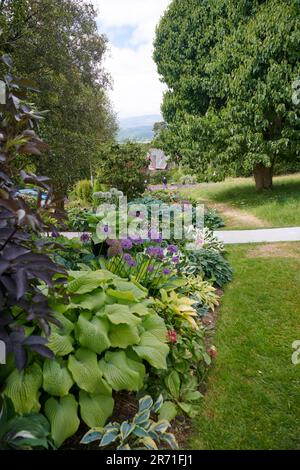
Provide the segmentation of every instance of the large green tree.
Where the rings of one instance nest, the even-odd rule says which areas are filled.
[[[299,61],[300,25],[299,3],[294,0],[283,1],[279,0],[173,0],[157,28],[154,57],[163,80],[168,86],[162,107],[163,114],[168,126],[160,135],[161,142],[167,151],[181,155],[183,160],[201,174],[211,169],[223,174],[253,171],[258,189],[271,187],[273,170],[276,162],[299,159],[299,118],[296,105],[292,98],[292,85],[300,75]]]
[[[38,108],[52,111],[41,124],[41,133],[49,145],[49,153],[38,161],[38,171],[49,175],[53,180],[57,192],[66,191],[76,180],[88,177],[97,160],[98,148],[104,142],[112,139],[116,131],[116,121],[106,92],[110,84],[110,78],[103,68],[103,60],[107,47],[107,38],[97,32],[96,13],[90,1],[78,0],[17,0],[13,2],[3,0],[0,5],[2,34],[0,47],[5,52],[11,53],[17,71],[28,78],[35,81],[37,87],[41,92],[37,101]]]

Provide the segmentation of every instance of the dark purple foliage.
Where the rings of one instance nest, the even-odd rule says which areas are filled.
[[[34,185],[38,189],[37,206],[36,210],[30,209],[19,194],[13,179],[15,173],[14,162],[15,156],[40,155],[48,147],[36,134],[34,129],[37,123],[43,116],[24,103],[27,91],[33,89],[29,85],[23,86],[21,81],[11,74],[11,59],[6,56],[1,61],[9,67],[9,71],[2,79],[6,86],[6,103],[0,106],[0,264],[0,339],[6,343],[7,353],[13,353],[17,367],[21,369],[25,367],[27,358],[26,348],[51,359],[53,355],[46,345],[48,340],[39,335],[42,329],[46,335],[50,335],[50,323],[58,323],[48,303],[47,298],[38,287],[43,283],[50,289],[54,289],[55,284],[53,279],[55,275],[63,278],[65,274],[64,270],[56,265],[48,255],[42,253],[44,245],[41,241],[35,241],[34,235],[45,230],[50,231],[55,229],[45,225],[40,215],[47,210],[51,212],[51,216],[63,216],[58,211],[48,185],[49,179],[21,171],[19,175],[24,184]],[[47,191],[47,196],[43,206],[41,202],[41,190]],[[25,331],[26,326],[35,328],[31,335],[26,336]]]

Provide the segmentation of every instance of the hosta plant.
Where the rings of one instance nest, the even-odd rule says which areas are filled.
[[[194,329],[200,328],[194,318],[197,317],[197,312],[193,306],[195,301],[185,296],[179,295],[174,291],[168,292],[163,289],[160,290],[161,298],[156,300],[156,307],[167,316],[174,316],[184,325],[188,325]]]
[[[81,444],[89,444],[98,440],[100,448],[123,450],[143,449],[150,450],[157,450],[159,445],[162,447],[167,447],[173,449],[178,449],[178,445],[173,434],[168,431],[170,424],[168,420],[160,418],[157,422],[152,419],[153,414],[157,414],[162,410],[163,404],[163,398],[161,395],[154,404],[151,396],[144,396],[139,402],[139,408],[137,413],[131,422],[127,421],[120,423],[115,422],[107,424],[105,427],[93,428],[81,439]]]
[[[198,309],[200,308],[207,311],[210,310],[214,311],[214,310],[219,304],[219,297],[216,291],[211,282],[204,281],[200,275],[194,277],[190,276],[185,278],[185,283],[179,287],[178,292],[186,295],[190,295],[195,301],[194,308]]]
[[[17,412],[21,414],[44,412],[50,422],[53,441],[57,447],[76,432],[80,423],[80,417],[89,427],[103,426],[112,413],[114,405],[113,391],[138,391],[142,388],[146,374],[146,367],[161,370],[167,368],[166,360],[169,350],[166,337],[167,331],[164,321],[152,309],[152,301],[147,300],[147,291],[137,283],[124,280],[105,270],[97,271],[75,271],[69,273],[69,281],[66,287],[67,304],[63,299],[53,299],[52,307],[61,326],[53,326],[48,345],[56,357],[54,361],[47,360],[41,361],[33,360],[24,371],[13,370],[6,379],[3,394],[11,399]]]
[[[165,378],[165,384],[167,392],[167,398],[176,405],[176,412],[183,412],[192,418],[196,416],[199,411],[200,402],[202,395],[198,389],[198,382],[196,377],[192,375],[185,376],[184,378],[181,378],[179,373],[174,370]],[[167,408],[163,410],[165,417],[167,412]],[[168,412],[171,412],[170,404]]]
[[[11,449],[20,450],[43,449],[47,449],[53,446],[50,440],[50,426],[48,421],[43,415],[34,413],[22,416],[16,415],[13,405],[10,399],[0,397],[0,450],[6,450]]]

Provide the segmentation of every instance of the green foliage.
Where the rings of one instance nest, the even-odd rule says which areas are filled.
[[[13,405],[10,399],[6,397],[2,398],[0,396],[0,450],[7,450],[11,449],[18,450],[47,449],[52,445],[49,439],[50,433],[50,427],[46,418],[40,414],[33,414],[33,413],[23,416],[16,415]]]
[[[180,177],[179,182],[180,184],[187,185],[196,184],[197,182],[197,177],[193,175],[182,175],[184,176]]]
[[[293,92],[292,83],[299,78],[299,57],[295,52],[299,44],[299,2],[272,0],[246,2],[242,0],[234,1],[219,0],[208,2],[173,0],[163,17],[157,29],[154,56],[159,72],[169,89],[165,94],[162,109],[167,126],[160,134],[161,147],[170,154],[182,156],[182,162],[187,164],[201,176],[205,175],[213,181],[219,180],[230,174],[254,171],[258,188],[270,188],[273,169],[278,161],[295,162],[299,160],[299,119],[297,106],[292,99]]]
[[[79,200],[84,202],[85,203],[90,203],[92,200],[92,188],[90,180],[81,180],[76,183],[75,188],[75,193],[77,197]]]
[[[19,0],[15,2],[6,1],[1,3],[1,48],[6,53],[11,53],[19,73],[34,82],[40,93],[37,102],[38,108],[52,111],[47,120],[41,124],[41,134],[50,145],[51,150],[42,158],[35,161],[36,166],[40,173],[49,175],[55,184],[55,190],[66,192],[78,179],[89,178],[92,169],[97,166],[97,159],[99,142],[104,142],[113,138],[117,128],[115,116],[111,108],[107,93],[110,80],[103,67],[104,55],[107,49],[107,38],[98,32],[96,21],[97,14],[91,2],[80,0],[41,0],[35,1]],[[24,166],[22,160],[19,165]]]
[[[60,326],[53,326],[47,347],[57,356],[53,361],[45,360],[41,367],[41,362],[33,358],[31,363],[25,370],[20,372],[14,369],[6,379],[3,394],[11,399],[17,412],[21,414],[44,411],[51,425],[51,435],[57,448],[79,428],[78,405],[81,419],[89,426],[104,425],[114,408],[113,391],[138,391],[142,389],[146,373],[145,362],[153,368],[163,370],[167,368],[166,358],[169,352],[164,321],[150,308],[153,302],[146,298],[148,292],[138,284],[121,279],[106,270],[98,271],[72,271],[69,275],[69,281],[65,294],[70,299],[67,305],[60,299],[53,300],[53,308]]]
[[[207,209],[205,210],[204,221],[204,225],[213,231],[225,226],[225,224],[223,220],[220,215],[215,212],[215,211],[211,209]]]
[[[196,251],[187,252],[185,260],[183,260],[180,268],[181,272],[186,275],[193,275],[195,276],[199,274],[204,277],[204,279],[212,281],[219,287],[223,287],[224,285],[232,280],[232,270],[227,260],[219,253],[217,251],[204,248]]]
[[[73,231],[83,232],[87,232],[89,231],[89,227],[88,218],[91,214],[91,210],[78,206],[77,207],[73,207],[67,210],[68,220],[68,225],[70,230]]]
[[[102,182],[112,187],[112,186],[120,190],[130,199],[140,195],[144,192],[145,186],[145,173],[147,166],[146,152],[143,149],[139,144],[131,142],[127,142],[123,144],[112,143],[101,147],[99,155],[99,164],[102,180]]]
[[[115,422],[107,424],[105,427],[95,427],[88,431],[81,440],[81,444],[89,444],[96,441],[100,441],[99,446],[103,448],[122,450],[144,449],[149,450],[158,450],[158,444],[166,445],[172,449],[178,449],[178,445],[173,434],[167,432],[170,426],[169,420],[159,418],[159,422],[152,419],[153,414],[162,413],[163,410],[166,415],[166,409],[162,410],[164,405],[162,395],[154,404],[151,396],[145,396],[139,400],[139,408],[137,413],[131,422],[127,421],[120,423]]]
[[[176,403],[177,409],[181,410],[190,417],[193,418],[198,414],[199,410],[199,401],[202,397],[202,394],[199,392],[197,378],[192,376],[186,376],[184,382],[181,381],[179,373],[174,370],[165,378],[165,382],[167,393],[168,391],[167,397]]]

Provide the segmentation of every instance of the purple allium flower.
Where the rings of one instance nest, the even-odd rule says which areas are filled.
[[[177,246],[173,245],[169,245],[167,248],[167,251],[170,253],[174,254],[178,252],[178,250]]]
[[[149,265],[147,268],[147,271],[151,273],[154,271],[154,266],[153,265]]]
[[[106,241],[107,245],[110,246],[114,246],[116,242],[116,240],[110,239],[108,238]]]
[[[52,238],[56,238],[59,237],[59,233],[57,232],[52,232],[51,235]]]
[[[126,263],[131,267],[136,267],[137,266],[137,262],[133,259],[130,261]]]
[[[165,275],[169,275],[171,273],[170,269],[166,268],[163,269],[163,274]]]
[[[121,240],[121,245],[123,249],[131,249],[133,245],[132,241],[129,239],[125,239]]]
[[[151,246],[147,248],[146,253],[147,254],[151,257],[162,259],[164,256],[164,252],[162,248],[161,247],[157,247]]]
[[[172,262],[175,264],[178,264],[180,261],[178,256],[176,256],[172,258]]]
[[[155,229],[151,229],[148,233],[149,238],[153,241],[157,243],[161,243],[162,239],[162,238],[159,232],[158,233]]]
[[[80,238],[80,241],[83,243],[87,243],[89,242],[91,238],[89,234],[87,233],[83,233]]]

